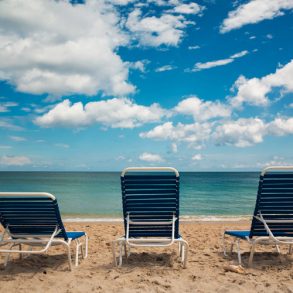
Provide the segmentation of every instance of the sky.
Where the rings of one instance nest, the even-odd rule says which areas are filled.
[[[0,8],[0,171],[24,170],[33,171],[119,171],[128,166],[172,166],[181,171],[258,171],[268,165],[293,165],[293,0],[252,0],[248,1],[214,0],[185,1],[181,0],[90,0],[86,1],[20,0],[1,0]]]

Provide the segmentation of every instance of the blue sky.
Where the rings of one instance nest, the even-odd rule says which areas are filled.
[[[29,1],[5,0],[0,2],[0,170],[37,170],[118,171],[127,166],[173,166],[183,171],[228,171],[259,170],[265,166],[293,164],[293,116],[293,0],[257,0],[245,1],[207,0],[197,1],[169,0],[62,1],[36,0]]]

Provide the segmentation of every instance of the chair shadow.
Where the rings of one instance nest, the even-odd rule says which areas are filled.
[[[57,270],[61,272],[64,271],[69,271],[68,257],[66,253],[61,254],[47,255],[46,254],[25,256],[21,259],[17,257],[10,260],[5,268],[3,261],[0,265],[0,276],[8,276],[20,274],[24,273],[29,274],[33,273],[33,274],[42,272],[47,275],[47,270]]]
[[[176,256],[172,253],[161,253],[145,252],[135,253],[137,252],[132,252],[128,257],[124,256],[123,257],[122,267],[119,268],[131,268],[142,267],[140,268],[147,267],[173,267],[174,262],[176,262]]]
[[[253,262],[251,267],[250,268],[248,264],[250,253],[251,252],[244,252],[241,254],[242,264],[245,268],[249,268],[262,271],[265,268],[291,268],[293,264],[293,254],[290,255],[288,254],[273,252],[255,252],[253,259]],[[223,256],[223,253],[219,252],[219,257],[232,261],[235,261],[235,264],[238,264],[238,259],[237,254],[238,253],[234,252],[232,254],[228,253],[227,252],[227,256]]]

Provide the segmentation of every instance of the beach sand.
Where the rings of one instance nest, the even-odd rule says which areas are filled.
[[[244,272],[240,273],[225,271],[225,267],[232,264],[237,265],[237,256],[235,252],[231,257],[224,258],[222,251],[221,236],[224,228],[235,229],[244,229],[250,227],[248,222],[188,222],[180,224],[181,235],[189,242],[189,261],[186,269],[182,268],[178,260],[178,246],[174,245],[170,248],[146,248],[132,249],[132,254],[122,268],[113,267],[111,245],[111,241],[124,233],[122,223],[66,223],[67,230],[82,230],[87,232],[89,236],[89,256],[70,272],[68,268],[67,258],[62,247],[52,247],[47,255],[34,255],[21,260],[15,254],[5,270],[3,266],[3,256],[1,256],[0,275],[0,292],[138,292],[293,292],[293,255],[287,256],[287,247],[283,247],[281,255],[276,254],[275,248],[266,246],[257,248],[253,268],[247,268],[248,254],[248,246],[243,242],[242,247],[245,252],[243,256]]]

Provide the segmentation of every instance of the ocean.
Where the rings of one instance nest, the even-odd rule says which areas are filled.
[[[42,192],[49,192],[56,196],[58,200],[62,215],[68,218],[82,219],[115,218],[121,218],[122,214],[121,194],[120,185],[120,172],[0,172],[0,191],[14,191],[23,192],[27,191]],[[259,176],[259,172],[180,172],[180,215],[187,217],[211,218],[220,217],[238,217],[251,215],[254,208]]]

